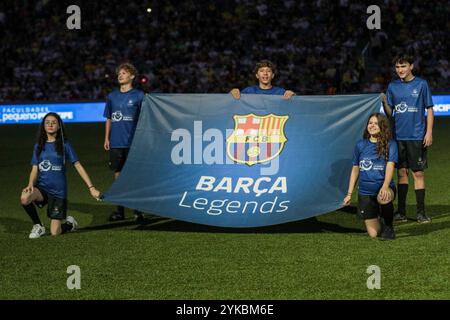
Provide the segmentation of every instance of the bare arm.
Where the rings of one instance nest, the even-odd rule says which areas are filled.
[[[392,180],[395,169],[395,163],[393,162],[387,162],[384,182],[381,189],[380,188],[379,194],[381,198],[381,200],[386,201],[389,197],[389,186]]]
[[[100,197],[100,193],[94,186],[88,174],[84,168],[79,161],[78,161],[74,163],[74,166],[80,176],[83,180],[87,186],[91,194],[91,196],[97,199]]]
[[[425,147],[431,146],[432,144],[432,136],[434,121],[434,111],[432,107],[427,109],[427,130],[424,139],[423,143]]]
[[[390,161],[391,162],[387,162],[386,169],[385,177],[384,182],[382,188],[388,188],[392,180],[395,169],[395,163]]]
[[[359,176],[359,166],[355,166],[355,164],[352,168],[352,170],[351,174],[348,188],[348,192],[346,196],[343,201],[344,206],[345,205],[349,205],[355,186]]]
[[[383,106],[384,111],[387,116],[390,117],[392,116],[392,107],[388,104],[386,95],[383,93],[380,94],[380,95]]]
[[[111,119],[107,119],[105,125],[105,133],[104,148],[105,150],[109,150],[110,148],[110,144],[109,140],[111,128]]]
[[[37,165],[33,165],[29,177],[29,181],[27,187],[23,189],[23,192],[33,192],[35,183],[36,183],[38,175],[38,169]]]

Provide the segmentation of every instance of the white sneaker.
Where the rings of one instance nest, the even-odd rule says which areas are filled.
[[[30,240],[31,239],[35,239],[40,237],[45,234],[45,227],[40,225],[41,224],[35,224],[32,229],[29,235]]]
[[[78,224],[76,220],[75,220],[73,216],[67,216],[66,221],[72,225],[72,229],[70,230],[71,232],[76,231],[77,227],[78,229]]]

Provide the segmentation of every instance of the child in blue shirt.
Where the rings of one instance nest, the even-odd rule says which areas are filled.
[[[349,205],[356,183],[359,177],[358,192],[358,215],[364,219],[367,231],[370,237],[374,238],[380,235],[382,240],[391,240],[395,239],[395,235],[392,222],[394,211],[393,201],[395,197],[395,186],[392,179],[395,168],[395,164],[398,160],[398,154],[397,145],[392,138],[389,123],[386,117],[378,112],[370,115],[363,135],[363,139],[357,142],[354,152],[353,159],[353,167],[351,173],[348,190],[347,194],[343,201],[343,205]],[[380,222],[379,217],[383,218],[384,222],[384,227]]]
[[[397,141],[399,154],[398,171],[398,212],[393,219],[398,222],[407,222],[406,201],[409,181],[408,176],[411,170],[414,180],[414,185],[417,205],[416,218],[419,223],[429,223],[432,219],[425,214],[425,185],[424,170],[428,167],[427,150],[432,144],[432,134],[434,119],[433,105],[431,92],[427,83],[424,79],[414,76],[412,72],[414,66],[412,56],[402,54],[394,59],[395,69],[399,79],[393,81],[389,84],[386,95],[382,95],[382,99],[385,113],[394,119],[394,136]],[[425,110],[427,110],[427,115],[425,118]]]
[[[133,82],[137,74],[136,68],[130,63],[122,63],[117,69],[117,78],[120,88],[114,91],[108,95],[104,113],[106,119],[104,149],[109,152],[109,167],[114,173],[114,179],[118,178],[127,159],[139,118],[142,102],[144,98],[144,92],[140,90],[133,88]],[[123,206],[118,206],[116,211],[111,214],[109,218],[110,221],[117,221],[125,219],[125,211]],[[143,214],[135,209],[135,219],[139,222],[143,222],[144,218]]]
[[[275,66],[271,61],[267,60],[263,60],[257,63],[254,71],[255,75],[258,80],[258,85],[247,87],[241,91],[237,88],[232,89],[231,92],[232,96],[236,99],[240,99],[240,93],[249,94],[259,94],[278,95],[282,95],[284,99],[288,99],[295,95],[294,91],[284,89],[280,87],[272,86],[272,81],[275,75],[276,70]]]
[[[67,140],[64,130],[63,123],[58,114],[54,113],[48,113],[42,120],[39,130],[38,140],[34,147],[32,159],[31,163],[32,167],[27,187],[24,188],[21,195],[21,204],[34,223],[32,230],[29,236],[30,239],[38,238],[45,234],[45,229],[38,215],[35,205],[41,208],[47,205],[47,214],[51,221],[51,226],[50,230],[52,235],[58,235],[70,231],[74,231],[78,225],[75,219],[71,216],[67,216],[67,186],[65,165],[67,161],[73,164],[75,168],[87,186],[90,193],[95,199],[99,199],[100,193],[93,185],[88,174],[81,164],[72,146]],[[67,222],[62,223],[63,219]]]

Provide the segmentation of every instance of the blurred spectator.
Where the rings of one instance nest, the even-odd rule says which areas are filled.
[[[382,10],[382,30],[375,33],[365,27],[365,5],[343,1],[332,2],[326,1],[284,0],[280,2],[255,0],[181,1],[172,0],[152,2],[152,12],[147,12],[147,4],[131,0],[124,5],[122,1],[112,0],[106,4],[95,1],[78,1],[82,12],[81,30],[67,30],[66,25],[66,2],[53,0],[34,1],[9,1],[0,3],[0,34],[2,41],[0,52],[3,62],[1,72],[0,101],[71,100],[103,100],[115,84],[114,67],[124,61],[132,60],[140,72],[149,81],[140,83],[140,88],[148,92],[207,93],[228,92],[230,83],[238,87],[245,87],[253,83],[252,70],[254,61],[269,59],[284,68],[279,70],[276,81],[300,94],[355,93],[378,88],[379,83],[364,83],[366,71],[360,61],[362,48],[374,37],[380,44],[380,50],[396,50],[408,48],[420,56],[416,68],[427,78],[433,91],[448,90],[448,67],[441,63],[448,51],[446,38],[450,25],[448,17],[449,7],[447,2],[422,2],[417,4],[407,0],[385,0],[386,10]],[[390,60],[378,72],[383,75],[392,74]],[[385,76],[383,85],[389,81]]]

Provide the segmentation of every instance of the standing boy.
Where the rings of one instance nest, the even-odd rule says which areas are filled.
[[[144,97],[144,92],[133,88],[133,81],[138,73],[136,69],[131,63],[125,63],[120,65],[117,69],[118,82],[120,87],[119,90],[115,90],[108,95],[104,113],[106,119],[104,149],[109,151],[110,161],[109,163],[110,169],[114,171],[114,179],[118,178],[127,158],[139,117],[141,105]],[[112,221],[125,220],[124,206],[118,206],[116,211],[111,214],[109,220]],[[135,211],[135,218],[137,222],[142,222],[144,218],[142,213]]]
[[[395,69],[399,79],[393,81],[389,84],[386,95],[382,95],[384,109],[386,114],[394,118],[394,136],[397,141],[399,158],[398,165],[398,211],[393,220],[399,222],[407,222],[406,211],[406,201],[408,189],[408,175],[411,170],[414,182],[417,206],[417,223],[430,223],[432,219],[425,214],[425,187],[424,170],[428,167],[427,156],[427,147],[432,146],[432,133],[434,120],[433,105],[430,89],[426,81],[413,75],[412,71],[414,67],[412,56],[402,54],[394,59]],[[427,117],[424,116],[427,109]]]

